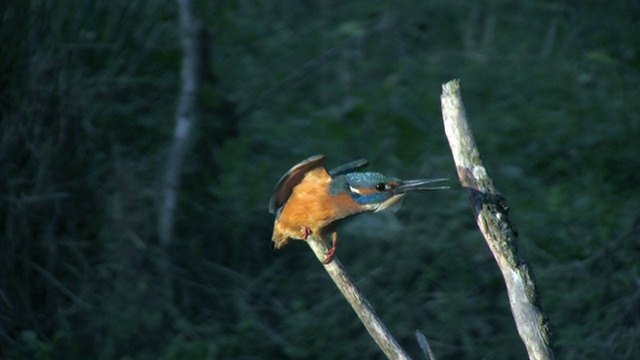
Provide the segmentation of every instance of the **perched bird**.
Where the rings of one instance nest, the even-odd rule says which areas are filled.
[[[286,245],[290,239],[306,240],[312,233],[322,238],[327,234],[331,234],[332,244],[323,263],[328,264],[335,254],[337,239],[337,223],[342,219],[365,212],[378,212],[388,208],[402,199],[407,191],[443,189],[448,187],[433,187],[428,184],[444,181],[448,179],[424,179],[404,181],[375,172],[354,172],[368,164],[367,160],[361,159],[343,165],[329,171],[323,165],[325,155],[315,155],[297,164],[286,173],[276,185],[269,203],[269,211],[275,215],[275,220],[272,238],[274,248],[279,249]]]

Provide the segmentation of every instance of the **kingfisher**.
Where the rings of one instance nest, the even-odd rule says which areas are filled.
[[[340,220],[366,212],[379,212],[400,203],[406,192],[420,190],[432,190],[449,188],[445,186],[431,186],[431,184],[448,180],[443,178],[435,179],[422,179],[403,181],[397,178],[374,172],[358,172],[357,170],[369,164],[366,159],[359,159],[337,167],[329,171],[324,166],[325,155],[314,155],[297,164],[284,174],[275,187],[269,203],[269,212],[275,215],[274,231],[272,236],[273,248],[280,249],[293,239],[306,240],[312,234],[318,235],[321,240],[327,235],[331,235],[331,246],[323,263],[328,264],[335,255],[337,240],[337,226]]]

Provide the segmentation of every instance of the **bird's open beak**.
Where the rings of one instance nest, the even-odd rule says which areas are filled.
[[[423,179],[403,181],[391,191],[396,194],[404,193],[409,191],[430,190],[434,190],[447,189],[450,187],[445,185],[441,186],[432,186],[431,184],[450,180],[446,178],[442,178],[438,179]]]

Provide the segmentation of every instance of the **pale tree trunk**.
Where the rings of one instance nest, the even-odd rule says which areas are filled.
[[[173,239],[176,206],[182,166],[187,147],[189,135],[195,121],[195,107],[198,83],[197,68],[197,27],[193,16],[191,0],[176,0],[179,6],[181,35],[183,54],[181,69],[181,87],[176,117],[176,123],[174,131],[173,140],[166,164],[161,195],[161,202],[158,221],[158,234],[161,246],[164,250],[172,243]]]
[[[174,228],[176,207],[183,162],[188,146],[188,139],[195,120],[195,108],[198,82],[197,69],[197,28],[193,17],[191,0],[177,0],[180,17],[180,35],[182,42],[183,55],[181,67],[181,86],[176,115],[176,121],[171,148],[167,159],[161,191],[161,199],[158,217],[159,254],[157,261],[162,280],[161,286],[168,312],[175,321],[182,318],[174,305],[174,279],[169,252],[174,238]]]

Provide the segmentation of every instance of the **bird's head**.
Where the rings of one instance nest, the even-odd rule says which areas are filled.
[[[353,199],[362,209],[362,211],[369,211],[378,212],[386,209],[397,203],[404,197],[405,193],[410,191],[446,189],[446,186],[433,186],[432,184],[448,180],[449,179],[427,179],[407,180],[405,181],[379,173],[371,172],[354,172],[335,177],[332,182],[331,192],[335,194],[341,191],[347,191]]]

